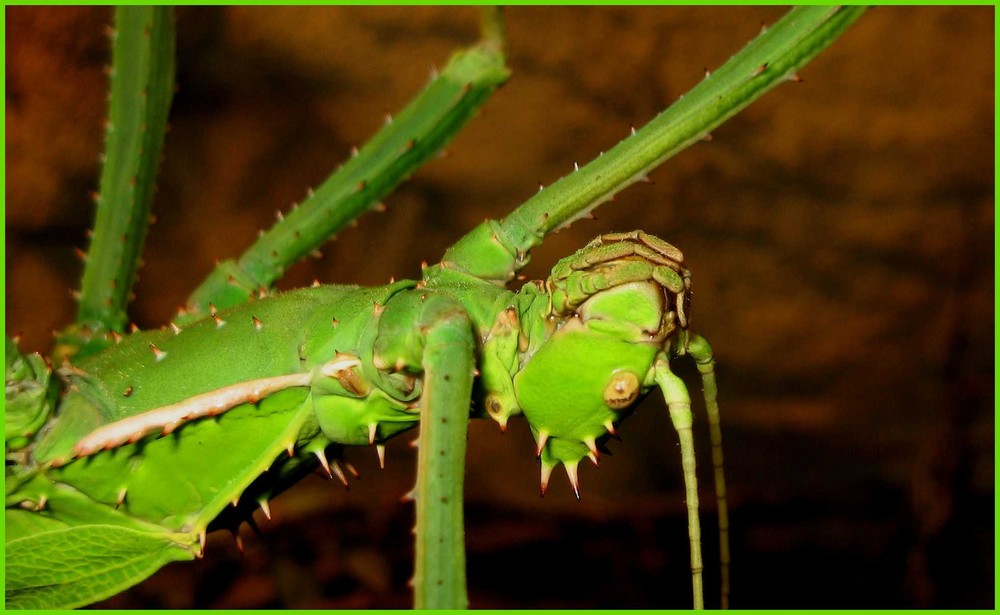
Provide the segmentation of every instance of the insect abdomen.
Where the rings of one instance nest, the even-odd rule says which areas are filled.
[[[74,366],[70,379],[77,387],[67,395],[61,415],[35,448],[35,462],[68,459],[66,465],[45,470],[54,481],[74,486],[98,502],[120,506],[127,513],[178,531],[202,530],[228,504],[239,499],[244,489],[288,450],[308,452],[329,444],[313,417],[311,372],[340,354],[356,356],[360,333],[372,317],[371,304],[383,301],[413,282],[383,288],[317,287],[274,296],[207,318],[176,333],[170,330],[131,335],[111,353],[97,355]],[[302,384],[242,402],[216,415],[189,420],[169,435],[138,437],[136,442],[72,461],[72,448],[97,427],[136,418],[166,406],[249,381],[273,379],[289,374],[304,374]]]

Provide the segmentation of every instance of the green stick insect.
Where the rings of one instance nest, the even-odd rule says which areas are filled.
[[[172,83],[173,22],[168,8],[119,8],[116,21],[111,118],[98,214],[83,283],[79,316],[59,337],[58,369],[37,355],[22,355],[10,338],[6,346],[6,603],[8,607],[74,607],[89,604],[137,583],[166,563],[201,556],[208,531],[247,517],[316,466],[346,481],[343,447],[374,446],[382,456],[387,439],[419,425],[416,517],[415,606],[454,609],[467,606],[462,483],[469,418],[490,417],[503,428],[513,416],[524,416],[536,440],[543,494],[554,469],[561,464],[579,497],[578,465],[586,458],[597,464],[602,444],[639,399],[656,387],[663,394],[680,441],[688,514],[694,606],[702,608],[702,561],[690,396],[670,366],[675,359],[690,355],[701,374],[710,428],[720,533],[723,607],[728,603],[728,527],[712,349],[690,326],[691,275],[679,249],[641,231],[605,234],[555,265],[547,279],[529,282],[516,291],[507,288],[545,236],[585,214],[794,73],[849,26],[862,11],[821,7],[794,10],[664,113],[596,160],[545,189],[502,220],[487,220],[453,245],[421,278],[374,288],[318,285],[281,294],[270,289],[286,268],[379,200],[445,143],[506,77],[499,13],[485,11],[483,42],[460,53],[394,121],[237,260],[223,262],[192,295],[184,313],[162,330],[124,333],[127,303],[145,226]]]

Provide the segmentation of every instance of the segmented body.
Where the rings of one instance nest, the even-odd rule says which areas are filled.
[[[57,336],[56,357],[106,353],[61,370],[69,391],[56,391],[51,366],[7,344],[6,604],[24,607],[80,606],[113,594],[148,576],[166,562],[199,554],[208,524],[253,499],[267,512],[266,499],[315,463],[343,474],[326,456],[344,445],[374,444],[419,422],[424,425],[419,438],[414,596],[417,607],[461,608],[467,604],[461,503],[468,404],[474,400],[472,371],[481,370],[480,406],[503,427],[512,415],[525,414],[537,441],[544,490],[553,467],[562,463],[576,491],[578,462],[587,455],[596,462],[601,438],[614,433],[616,421],[650,388],[660,387],[679,438],[687,500],[694,607],[702,608],[701,555],[690,395],[669,364],[679,354],[693,357],[702,376],[719,504],[723,608],[728,596],[728,543],[719,418],[711,347],[689,330],[690,279],[676,248],[639,232],[604,236],[556,266],[551,277],[515,293],[504,290],[545,236],[582,217],[692,142],[710,137],[710,131],[768,90],[787,80],[854,21],[864,9],[800,7],[772,26],[670,107],[598,158],[542,190],[499,222],[488,221],[460,239],[420,281],[375,289],[335,288],[299,291],[219,313],[210,306],[237,306],[281,278],[289,265],[314,250],[437,153],[507,76],[502,19],[495,10],[484,15],[482,42],[456,56],[414,101],[303,202],[238,258],[223,261],[188,300],[188,315],[168,331],[136,334],[109,349],[107,331],[122,330],[143,239],[172,85],[173,20],[167,9],[120,10],[116,22],[111,111],[98,212],[76,322]]]
[[[318,464],[347,482],[340,460],[343,446],[381,445],[385,440],[420,423],[431,331],[448,311],[459,310],[475,347],[466,369],[482,375],[478,392],[470,402],[504,426],[511,415],[524,414],[537,441],[543,494],[553,469],[562,463],[578,496],[578,464],[585,456],[598,463],[599,447],[632,405],[662,377],[665,362],[686,350],[690,276],[679,250],[656,238],[638,232],[603,236],[556,265],[549,280],[530,282],[516,293],[466,270],[458,257],[426,269],[424,279],[374,288],[319,286],[263,297],[188,325],[129,335],[111,349],[59,370],[68,387],[57,417],[40,434],[8,493],[8,504],[38,511],[48,506],[59,513],[45,522],[66,523],[75,507],[99,505],[119,538],[135,531],[158,537],[153,546],[170,545],[173,560],[201,555],[206,530],[218,519],[237,524],[257,505],[268,512],[268,499]]]
[[[543,461],[551,469],[555,459],[576,463],[616,419],[615,402],[606,398],[604,380],[593,380],[588,358],[602,355],[587,327],[581,306],[594,292],[664,276],[672,278],[664,298],[684,293],[687,276],[676,248],[636,236],[606,236],[604,249],[595,253],[596,241],[559,267],[549,290],[539,281],[517,294],[447,267],[432,271],[427,282],[402,281],[383,287],[320,286],[264,297],[187,326],[131,334],[114,348],[61,370],[69,388],[58,419],[42,432],[32,452],[33,467],[56,484],[69,484],[92,500],[173,531],[201,533],[228,506],[246,497],[266,502],[279,483],[257,479],[268,470],[277,478],[301,465],[294,453],[327,466],[327,447],[377,444],[419,422],[416,405],[421,393],[421,333],[414,325],[427,294],[447,293],[464,304],[475,329],[488,409],[497,419],[496,398],[504,400],[506,417],[525,410],[537,434],[559,433]],[[675,325],[675,311],[665,318],[651,313],[648,338],[634,341],[647,346],[617,368],[645,379],[644,368]],[[579,390],[590,387],[600,392],[590,396],[595,405],[611,404],[600,421],[578,425],[578,417],[598,410],[561,406],[579,402]],[[543,382],[568,355],[579,363],[562,382]],[[177,497],[156,480],[163,476],[191,494],[179,508]],[[52,494],[22,490],[21,496],[36,503]],[[609,277],[602,268],[615,263],[619,274]],[[637,398],[638,390],[629,391],[624,406]],[[226,444],[237,433],[240,446]],[[209,451],[229,451],[220,458]],[[210,469],[202,460],[213,458]]]
[[[110,353],[98,354],[64,371],[70,387],[58,420],[39,438],[32,460],[53,482],[69,484],[94,500],[120,509],[128,514],[178,531],[201,532],[225,507],[244,496],[245,491],[266,469],[281,475],[298,464],[288,453],[319,458],[331,444],[354,445],[377,443],[415,425],[419,418],[413,406],[420,393],[419,362],[398,363],[402,356],[391,356],[392,369],[378,369],[375,354],[380,334],[392,336],[394,305],[411,300],[415,282],[406,281],[379,288],[322,286],[264,298],[181,329],[139,333],[127,337]],[[179,510],[175,491],[165,488],[159,475],[190,494]],[[306,376],[269,390],[266,384],[298,375]],[[228,404],[216,403],[220,390],[234,393]],[[166,416],[158,421],[139,421],[157,413]],[[253,497],[268,497],[266,484]],[[238,447],[227,441],[238,436]]]

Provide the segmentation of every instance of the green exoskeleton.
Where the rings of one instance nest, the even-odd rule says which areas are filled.
[[[434,429],[421,429],[420,447],[431,452],[418,477],[415,497],[450,502],[449,517],[435,519],[436,528],[418,516],[418,527],[433,536],[461,526],[462,488],[439,478],[436,464],[461,468],[465,454],[465,429],[477,371],[481,378],[473,405],[505,427],[510,416],[524,414],[536,436],[543,494],[553,468],[562,463],[578,495],[577,465],[586,457],[597,463],[600,445],[647,390],[660,386],[681,437],[692,529],[692,561],[699,604],[701,564],[690,406],[684,384],[670,372],[670,359],[691,353],[706,376],[706,392],[713,391],[711,352],[703,339],[688,332],[690,277],[679,249],[641,232],[604,236],[557,264],[548,280],[531,282],[515,293],[494,282],[509,278],[525,257],[510,246],[497,223],[486,223],[416,281],[402,281],[380,288],[321,286],[265,297],[187,326],[129,335],[109,351],[56,371],[69,385],[59,420],[41,432],[27,463],[8,482],[8,501],[23,508],[8,513],[8,523],[75,525],[72,510],[102,503],[105,514],[101,527],[67,529],[67,541],[89,535],[108,543],[135,541],[171,560],[198,556],[211,523],[228,508],[263,508],[281,485],[316,462],[346,482],[340,452],[343,446],[383,445],[385,440],[420,423],[456,423],[458,438]],[[434,558],[462,559],[462,549],[417,556],[417,576],[447,569]],[[443,592],[465,591],[454,582],[435,585]],[[154,477],[168,477],[177,489],[163,489]],[[721,450],[716,459],[721,488]],[[448,598],[424,596],[429,604]]]
[[[712,350],[691,328],[691,276],[677,247],[639,231],[603,235],[555,266],[547,279],[507,289],[545,236],[585,215],[776,85],[784,82],[857,19],[862,10],[812,7],[793,10],[680,100],[606,153],[545,189],[499,221],[486,221],[457,242],[418,279],[375,288],[321,285],[279,294],[270,290],[285,269],[379,200],[445,144],[509,74],[504,62],[502,22],[495,12],[485,12],[482,42],[457,54],[403,112],[238,259],[223,261],[189,298],[186,313],[161,330],[125,333],[126,309],[144,233],[172,86],[173,20],[165,7],[131,7],[118,10],[106,159],[76,323],[60,332],[56,351],[66,360],[56,367],[37,355],[22,355],[10,338],[6,346],[6,606],[54,608],[84,606],[132,586],[168,562],[201,556],[208,530],[237,526],[259,507],[269,517],[269,500],[316,466],[346,482],[354,468],[343,459],[345,446],[373,446],[382,457],[386,440],[419,424],[414,592],[417,607],[456,608],[467,606],[462,488],[469,417],[490,417],[505,429],[509,418],[523,415],[536,439],[543,495],[553,470],[561,464],[579,497],[578,465],[586,458],[598,464],[602,444],[643,396],[657,387],[663,395],[680,442],[688,514],[693,604],[702,608],[702,560],[690,395],[670,364],[688,354],[701,374],[711,436],[719,516],[722,607],[728,603],[728,525]]]

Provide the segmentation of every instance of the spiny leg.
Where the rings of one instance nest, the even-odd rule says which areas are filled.
[[[464,609],[467,604],[463,513],[463,488],[465,455],[474,365],[472,327],[463,307],[450,299],[433,295],[428,297],[421,321],[426,323],[426,343],[423,356],[424,384],[420,409],[421,414],[416,492],[416,558],[414,580],[415,608]]]
[[[425,162],[435,158],[509,76],[504,51],[502,18],[497,10],[484,12],[481,42],[457,52],[440,72],[435,70],[430,83],[394,118],[387,114],[386,122],[366,145],[352,150],[352,157],[336,170],[300,203],[284,213],[277,212],[278,221],[236,260],[221,261],[189,298],[185,311],[177,320],[181,324],[205,317],[213,303],[219,310],[246,302],[261,287],[270,288],[291,265],[317,250],[340,230],[367,211],[384,209],[381,200]]]
[[[690,397],[685,386],[679,377],[672,373],[665,358],[659,358],[654,368],[654,377],[664,396],[672,422],[679,435],[687,503],[694,609],[704,609],[703,592],[701,538],[700,523],[698,509],[698,496],[695,455],[692,431],[692,417]]]
[[[729,570],[730,558],[728,509],[726,495],[726,488],[723,467],[723,458],[720,416],[717,400],[717,390],[714,372],[714,363],[712,350],[707,341],[701,335],[691,334],[688,343],[687,352],[695,360],[702,380],[712,447],[712,458],[714,473],[714,481],[717,500],[719,531],[721,582],[721,609],[728,609],[730,587]]]
[[[573,172],[537,192],[519,207],[488,230],[510,255],[516,255],[509,268],[494,268],[486,278],[481,269],[473,274],[482,279],[505,281],[514,277],[528,262],[527,254],[550,234],[585,216],[601,204],[613,200],[615,194],[632,184],[649,179],[646,175],[669,158],[701,139],[710,136],[711,131],[767,91],[790,80],[796,69],[804,65],[831,43],[864,12],[864,7],[796,7],[679,100],[622,141],[584,166],[574,165]],[[444,259],[461,271],[468,271],[483,260],[475,257],[484,253],[486,249],[475,250],[482,244],[470,234],[454,245],[467,244]],[[480,233],[484,230],[478,227],[471,234]],[[754,70],[763,65],[767,70]]]

